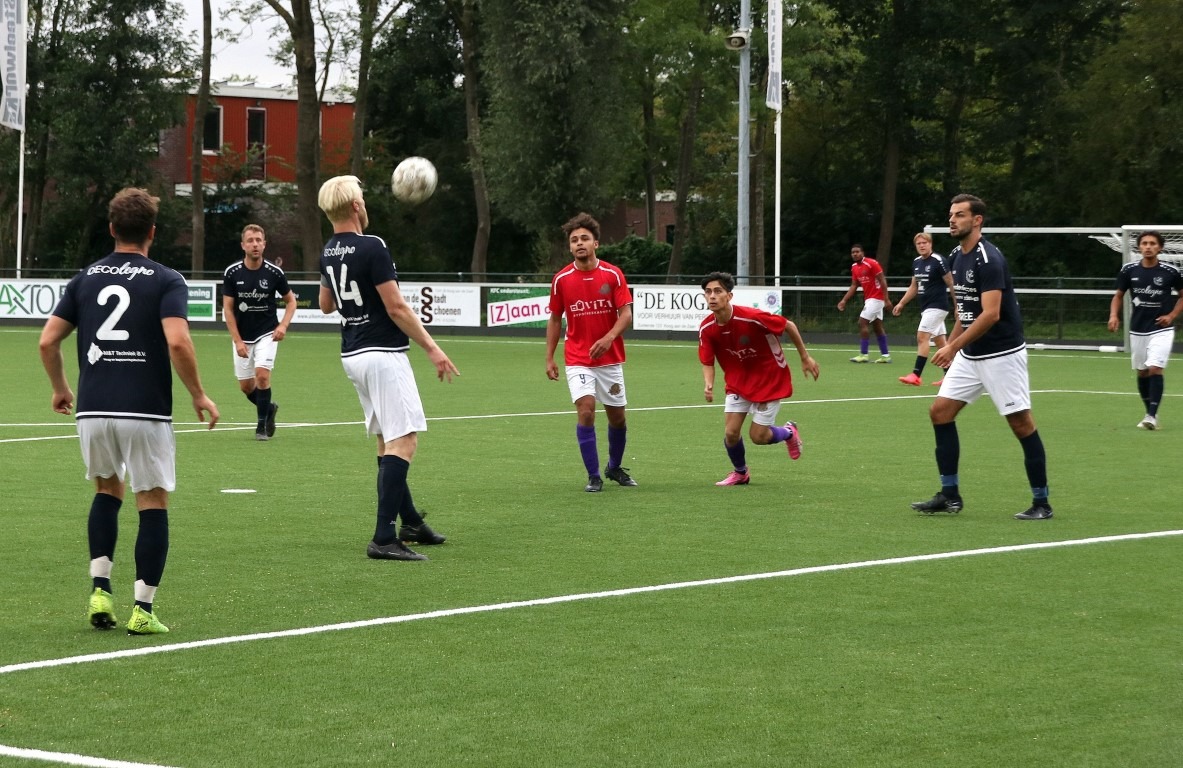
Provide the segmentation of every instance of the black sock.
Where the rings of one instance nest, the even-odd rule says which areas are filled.
[[[1150,382],[1148,376],[1139,376],[1136,378],[1139,394],[1144,404],[1145,413],[1150,414]]]
[[[1155,417],[1163,395],[1164,387],[1164,378],[1162,374],[1157,374],[1147,377],[1148,383],[1148,396],[1147,411],[1148,415]]]
[[[374,542],[379,545],[389,544],[396,539],[396,520],[403,504],[403,498],[407,490],[406,480],[410,464],[405,460],[395,455],[387,455],[380,458],[379,481],[379,497]]]
[[[139,511],[139,529],[135,546],[136,578],[153,587],[159,586],[165,567],[169,545],[169,536],[168,515],[166,509],[149,509]],[[151,604],[143,604],[136,602],[147,610],[151,611]]]
[[[958,475],[959,455],[959,437],[955,421],[944,424],[933,424],[936,444],[935,455],[939,474],[943,477],[952,477]],[[946,485],[942,483],[942,493],[948,497],[959,498],[959,487],[955,485]]]
[[[121,507],[122,501],[115,497],[104,493],[96,493],[93,499],[88,519],[88,538],[91,561],[104,556],[113,562],[115,552],[118,530],[118,513]],[[111,582],[109,577],[92,577],[92,588],[100,588],[107,592],[112,592]]]
[[[1037,430],[1019,440],[1024,453],[1024,463],[1029,482],[1032,489],[1034,503],[1047,504],[1047,487],[1046,456],[1044,446]]]
[[[924,368],[927,362],[927,357],[918,355],[916,361],[913,371],[913,373],[919,377],[921,375]]]
[[[270,415],[271,401],[271,388],[258,388],[254,391],[256,396],[255,403],[257,408],[258,420],[260,424],[264,423],[266,418]]]
[[[256,404],[257,402],[257,390],[253,390],[250,392],[245,394],[246,397],[251,403]]]
[[[404,526],[417,527],[423,523],[423,518],[414,505],[411,492],[408,484],[403,497],[403,503],[399,515]]]

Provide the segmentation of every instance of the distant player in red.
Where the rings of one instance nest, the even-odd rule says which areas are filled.
[[[839,312],[844,311],[847,303],[853,296],[860,286],[864,296],[864,306],[859,316],[860,350],[859,354],[851,358],[851,362],[860,363],[868,363],[869,339],[869,331],[872,326],[876,334],[881,356],[875,363],[890,363],[891,359],[888,347],[887,338],[883,324],[883,311],[892,311],[892,304],[889,298],[887,281],[881,266],[875,259],[865,256],[862,246],[857,243],[851,246],[852,272],[851,285],[837,305]]]
[[[624,487],[638,485],[621,465],[626,445],[626,397],[622,366],[625,356],[622,334],[632,323],[632,298],[624,275],[620,269],[596,257],[600,229],[597,220],[585,213],[580,213],[562,226],[574,261],[555,275],[552,281],[547,328],[546,372],[549,379],[559,380],[559,371],[554,359],[565,315],[567,328],[564,347],[565,371],[572,399],[577,411],[577,439],[588,476],[586,492],[601,492],[602,484],[594,423],[596,401],[602,402],[608,422],[608,463],[603,475]]]
[[[781,333],[787,333],[801,358],[803,372],[817,380],[820,368],[807,351],[796,325],[784,317],[753,308],[732,304],[734,278],[727,272],[711,272],[701,283],[711,315],[704,319],[699,325],[699,359],[703,366],[705,401],[713,403],[716,360],[723,370],[725,382],[725,428],[724,445],[734,468],[717,486],[749,484],[750,478],[741,430],[748,414],[753,415],[748,437],[758,446],[785,442],[791,460],[800,458],[802,445],[796,423],[788,420],[784,426],[775,426],[781,400],[790,397],[793,391],[790,371],[780,343]]]

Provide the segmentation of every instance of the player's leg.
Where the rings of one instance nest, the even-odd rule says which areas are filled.
[[[135,494],[139,523],[134,552],[136,571],[134,591],[135,606],[127,627],[128,633],[137,635],[166,633],[170,630],[156,617],[153,604],[166,564],[169,547],[168,501],[170,492],[175,490],[175,439],[171,424],[163,422],[130,422],[122,429],[128,449],[128,464],[131,488]]]
[[[1052,517],[1052,511],[1048,499],[1048,488],[1045,449],[1031,413],[1031,403],[1026,349],[1016,353],[979,362],[983,383],[999,414],[1005,417],[1023,451],[1025,468],[1032,495],[1032,507],[1014,516],[1020,520],[1045,519]]]
[[[938,395],[930,407],[930,420],[933,426],[935,443],[935,456],[941,488],[930,500],[912,503],[912,508],[924,514],[943,512],[958,513],[964,508],[959,489],[959,463],[960,447],[956,418],[962,408],[976,400],[984,390],[976,365],[959,353],[950,367]]]
[[[878,316],[871,321],[871,325],[875,333],[881,357],[874,362],[879,363],[886,363],[891,361],[890,353],[888,345],[888,340],[882,318],[882,310],[881,306],[878,312]]]
[[[95,490],[88,517],[87,529],[90,558],[89,572],[92,580],[91,593],[88,602],[88,617],[92,626],[99,629],[109,629],[116,625],[111,579],[118,532],[118,515],[126,490],[124,480],[126,465],[110,420],[105,418],[93,419],[78,419],[77,426],[82,454],[88,478],[94,480]]]
[[[788,420],[782,427],[777,425],[779,411],[781,406],[781,400],[754,404],[752,412],[752,422],[749,432],[749,436],[755,444],[765,445],[785,442],[790,458],[795,460],[800,458],[802,445],[796,423]]]
[[[608,440],[608,458],[603,477],[625,487],[634,487],[638,484],[628,473],[627,468],[622,466],[627,443],[627,427],[626,412],[627,398],[622,365],[616,364],[591,369],[596,381],[596,399],[603,405],[607,422]]]
[[[1158,429],[1157,413],[1164,391],[1164,370],[1167,366],[1174,339],[1175,333],[1174,328],[1148,336],[1146,355],[1147,381],[1147,416],[1149,420],[1146,429]]]
[[[869,342],[870,333],[868,320],[861,313],[858,322],[860,341],[859,353],[854,357],[851,358],[851,362],[860,363],[868,362]],[[865,313],[865,304],[863,312]]]
[[[576,438],[580,453],[588,478],[585,492],[601,492],[603,481],[601,476],[595,428],[596,380],[594,372],[590,368],[579,366],[567,366],[565,370],[572,402],[575,407],[577,417]]]
[[[922,384],[921,375],[926,365],[930,348],[930,344],[931,334],[921,327],[916,333],[917,343],[917,355],[913,369],[911,373],[899,378],[900,382],[914,386],[919,386]]]
[[[746,460],[746,450],[742,435],[743,425],[752,404],[737,395],[727,395],[725,402],[724,423],[724,448],[734,469],[723,479],[715,484],[719,486],[744,485],[751,481]]]
[[[279,406],[273,402],[271,388],[271,372],[274,366],[278,345],[271,335],[267,335],[252,345],[251,354],[254,366],[252,372],[255,388],[255,402],[257,413],[256,439],[267,440],[275,434],[275,415]]]

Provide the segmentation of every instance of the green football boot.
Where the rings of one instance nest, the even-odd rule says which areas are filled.
[[[138,605],[133,608],[133,613],[127,625],[128,635],[147,635],[168,633],[169,629],[158,620],[154,613],[146,612]]]
[[[112,594],[100,588],[96,587],[90,596],[88,603],[88,616],[90,624],[97,629],[111,629],[118,623],[114,613],[114,607]]]

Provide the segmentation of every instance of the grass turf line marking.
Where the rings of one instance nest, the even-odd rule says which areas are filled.
[[[786,570],[575,594],[431,611],[421,613],[259,633],[232,636],[28,662],[0,666],[0,675],[23,671],[126,658],[254,641],[298,637],[336,631],[365,628],[416,621],[515,609],[700,587],[859,569],[880,566],[934,561],[973,556],[1031,551],[1084,545],[1130,541],[1183,535],[1183,530],[1162,531],[1114,535],[1090,538],[1012,545],[806,567]]]
[[[68,765],[87,766],[98,768],[170,768],[160,765],[107,759],[69,753],[50,752],[33,749],[24,749],[0,745],[0,756],[5,756],[50,762]]]

